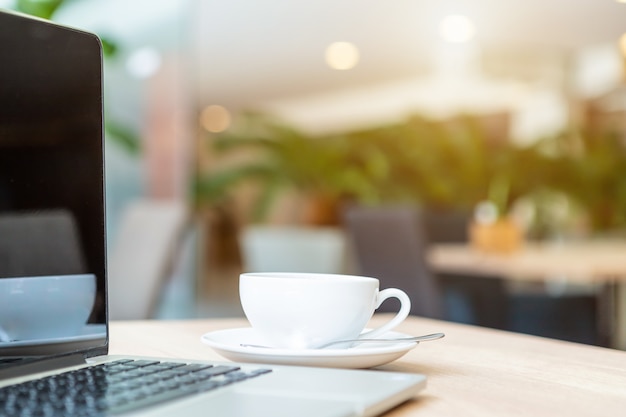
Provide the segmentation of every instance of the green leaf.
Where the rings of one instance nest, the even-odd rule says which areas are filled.
[[[106,58],[111,58],[115,56],[118,50],[118,48],[117,43],[112,40],[108,37],[100,36],[101,44],[102,44],[103,54]]]
[[[105,132],[110,139],[117,141],[115,142],[132,155],[139,155],[141,151],[141,143],[139,137],[134,131],[130,129],[110,121],[105,122]]]
[[[16,5],[16,9],[21,12],[45,19],[51,19],[54,14],[63,4],[67,2],[66,0],[17,0]]]

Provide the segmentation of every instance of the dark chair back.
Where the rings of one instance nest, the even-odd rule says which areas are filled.
[[[361,207],[355,206],[347,208],[344,212],[344,223],[348,240],[358,273],[362,275],[374,277],[380,280],[381,289],[392,287],[403,289],[412,300],[411,314],[421,316],[435,318],[443,318],[442,298],[438,286],[427,265],[425,256],[426,242],[417,211],[411,207]],[[376,311],[383,312],[394,312],[398,310],[398,304],[392,304],[397,300],[388,300]]]
[[[86,273],[87,269],[80,242],[80,238],[75,220],[69,212],[62,210],[43,211],[15,214],[0,214],[0,277],[14,277],[79,274]]]

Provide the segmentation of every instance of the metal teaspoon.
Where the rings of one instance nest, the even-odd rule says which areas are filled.
[[[320,346],[315,349],[323,349],[336,344],[352,343],[373,342],[390,342],[394,343],[403,342],[418,342],[436,340],[444,337],[446,335],[443,333],[434,333],[425,335],[409,337],[400,338],[384,339],[365,339],[367,338],[360,339],[340,340],[327,343]],[[269,346],[258,345],[252,344],[240,344],[240,346],[245,347],[259,348],[278,349],[273,347]]]

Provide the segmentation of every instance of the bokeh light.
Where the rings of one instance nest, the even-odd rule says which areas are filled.
[[[357,64],[359,60],[359,51],[356,46],[349,42],[334,42],[327,47],[325,56],[327,64],[332,68],[338,70],[346,70],[354,68]]]
[[[210,105],[203,109],[200,115],[200,123],[205,130],[214,133],[222,132],[228,129],[231,123],[231,114],[226,108],[220,105]]]

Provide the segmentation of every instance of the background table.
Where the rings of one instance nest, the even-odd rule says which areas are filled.
[[[384,417],[429,416],[479,416],[483,417],[522,416],[545,417],[564,416],[619,416],[626,410],[626,352],[446,322],[410,317],[397,330],[415,335],[444,331],[447,337],[437,341],[422,343],[401,358],[379,368],[388,370],[421,373],[428,377],[428,388],[414,399],[387,413]],[[144,355],[226,361],[210,348],[200,342],[200,336],[206,332],[220,329],[248,326],[244,319],[111,322],[110,353]],[[376,317],[370,325],[376,325],[389,317]]]
[[[464,274],[469,280],[473,275],[492,276],[515,281],[547,281],[563,276],[570,283],[600,284],[601,291],[599,295],[598,324],[600,335],[605,338],[610,346],[626,350],[626,240],[617,239],[611,240],[584,240],[560,243],[527,243],[518,251],[507,254],[497,254],[481,252],[466,244],[447,244],[433,245],[427,255],[428,262],[433,271]]]

